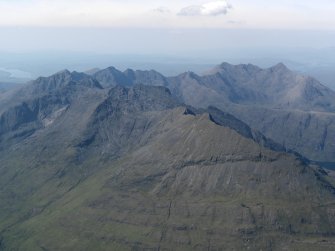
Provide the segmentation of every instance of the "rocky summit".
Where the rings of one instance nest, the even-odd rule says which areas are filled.
[[[238,111],[239,105],[260,110],[265,103],[272,112],[278,108],[269,106],[271,86],[261,94],[255,90],[242,94],[235,90],[237,97],[225,90],[248,84],[240,80],[234,80],[229,74],[236,69],[243,79],[265,79],[273,74],[283,77],[289,70],[282,65],[264,70],[254,66],[230,66],[222,65],[212,73],[201,77],[190,72],[169,79],[154,71],[146,72],[128,70],[122,73],[112,67],[90,75],[82,73],[63,71],[46,78],[40,78],[20,89],[3,94],[0,99],[0,177],[0,250],[212,250],[335,250],[335,179],[322,168],[314,164],[301,154],[300,148],[291,149],[242,121],[242,112],[232,115],[228,111]],[[331,106],[327,112],[322,104],[318,110],[301,111],[298,105],[291,112],[307,114],[331,114]],[[296,106],[278,101],[284,114]],[[263,96],[262,104],[251,105],[252,97]],[[215,75],[227,85],[220,87],[220,83],[213,80]],[[206,99],[214,101],[212,106],[203,106]],[[305,127],[310,128],[314,123],[312,119]],[[242,95],[249,98],[239,103]],[[271,83],[262,82],[263,86]]]

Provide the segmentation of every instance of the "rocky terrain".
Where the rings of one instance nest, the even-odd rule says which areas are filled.
[[[228,113],[214,107],[204,108],[194,108],[182,102],[187,99],[183,89],[178,87],[180,80],[161,78],[159,73],[150,83],[157,86],[144,85],[149,73],[129,71],[129,75],[138,76],[139,80],[123,84],[102,82],[96,77],[74,72],[63,71],[47,78],[40,78],[20,90],[1,96],[0,133],[0,250],[231,250],[333,250],[335,243],[335,182],[332,176],[300,155],[287,149]],[[202,84],[201,77],[193,82],[203,90],[214,90]],[[199,78],[191,72],[177,78]]]
[[[252,127],[258,130],[268,137],[288,148],[296,151],[312,160],[329,168],[335,168],[335,145],[334,141],[335,133],[334,121],[335,103],[335,92],[321,84],[311,77],[301,75],[291,71],[281,63],[267,69],[263,69],[253,65],[232,65],[224,63],[200,76],[192,72],[187,72],[175,77],[165,77],[154,71],[133,71],[132,77],[128,78],[128,71],[122,72],[118,71],[119,78],[106,78],[109,74],[108,69],[97,72],[94,76],[106,86],[121,85],[126,82],[128,86],[138,83],[167,86],[174,96],[184,103],[200,108],[206,108],[211,105],[232,114]]]

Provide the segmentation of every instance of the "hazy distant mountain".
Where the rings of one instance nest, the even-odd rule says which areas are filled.
[[[258,106],[277,109],[293,109],[297,110],[331,112],[335,111],[335,92],[324,86],[313,78],[300,75],[289,70],[282,64],[266,69],[262,69],[253,65],[232,65],[225,63],[217,67],[204,76],[199,76],[191,72],[180,75],[171,79],[174,86],[178,85],[179,92],[187,99],[190,98],[191,103],[198,103],[195,105],[206,105],[214,101],[227,102],[235,104]],[[208,95],[210,95],[210,98],[198,101],[191,98],[199,88]]]
[[[227,63],[223,63],[202,76],[196,74],[192,72],[187,72],[175,77],[164,78],[161,85],[167,86],[179,100],[193,106],[206,108],[211,105],[216,106],[223,110],[233,114],[237,117],[274,140],[282,144],[287,148],[297,151],[313,160],[323,162],[335,162],[335,147],[333,140],[335,133],[335,92],[324,86],[314,79],[291,71],[281,63],[266,69],[262,69],[253,65],[231,65]],[[119,72],[126,80],[117,84],[126,83],[130,85],[136,81],[136,77],[129,80],[126,74]],[[147,83],[151,83],[155,76],[146,71],[147,77]],[[110,82],[113,86],[118,83]]]
[[[245,105],[251,105],[266,106],[267,108],[282,109],[293,109],[307,111],[335,112],[335,106],[334,102],[335,96],[335,92],[319,83],[316,79],[290,71],[286,66],[281,63],[266,69],[262,69],[256,66],[250,64],[246,65],[231,65],[227,63],[223,63],[202,76],[200,76],[192,72],[183,73],[178,76],[167,78],[155,71],[134,71],[129,69],[123,72],[111,67],[95,73],[94,77],[105,86],[144,84],[151,85],[160,85],[167,86],[174,91],[178,96],[182,95],[186,100],[191,96],[196,95],[199,88],[201,93],[205,93],[212,96],[206,100],[194,101],[198,105],[204,103],[209,103],[219,95],[221,100],[226,102]]]
[[[224,63],[211,71],[209,75],[205,76],[203,81],[211,88],[220,92],[225,85],[233,88],[233,92],[230,96],[230,101],[240,104],[255,105],[265,106],[269,108],[288,109],[296,109],[306,111],[312,111],[335,112],[335,92],[324,86],[311,77],[300,75],[289,70],[286,66],[281,63],[267,69],[261,69],[256,66],[250,65],[239,65],[235,66]]]
[[[153,70],[149,71],[144,71],[127,69],[126,71],[122,72],[113,67],[108,68],[97,72],[92,75],[105,87],[110,87],[118,85],[123,86],[131,86],[137,84],[141,84],[157,86],[157,85],[166,86],[168,85],[166,78],[161,74]]]
[[[334,180],[318,167],[308,165],[305,159],[297,155],[286,153],[283,148],[234,117],[215,108],[197,109],[184,105],[164,86],[135,85],[130,88],[118,85],[104,90],[97,81],[84,74],[64,71],[47,78],[40,78],[17,93],[27,92],[26,98],[17,103],[7,105],[0,117],[0,250],[245,250],[332,250],[335,240],[335,193]]]

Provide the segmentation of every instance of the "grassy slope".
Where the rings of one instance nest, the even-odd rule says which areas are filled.
[[[45,160],[29,154],[29,147],[14,151],[2,160],[0,181],[11,180],[0,195],[10,195],[9,191],[15,191],[15,197],[6,196],[0,203],[2,210],[0,224],[3,250],[144,250],[241,250],[246,249],[263,250],[332,250],[334,243],[335,198],[323,185],[324,176],[316,177],[317,172],[302,165],[291,157],[261,149],[250,140],[239,138],[235,132],[211,123],[206,116],[184,116],[181,109],[165,113],[155,128],[151,141],[146,145],[116,161],[102,161],[97,155],[89,156],[83,164],[72,162],[76,148],[57,148],[57,154],[51,149],[49,154],[44,151]],[[250,156],[249,160],[239,159],[239,156]],[[258,159],[261,151],[264,158]],[[11,211],[18,208],[18,212]]]

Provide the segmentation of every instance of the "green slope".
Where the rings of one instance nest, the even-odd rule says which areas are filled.
[[[21,208],[23,215],[25,210],[32,213],[6,229],[2,233],[3,250],[245,250],[249,249],[254,250],[332,250],[334,242],[334,211],[335,205],[334,190],[327,176],[315,168],[307,166],[295,157],[284,153],[276,153],[261,147],[252,140],[244,138],[231,129],[217,125],[209,120],[208,115],[185,115],[185,107],[162,112],[143,112],[142,117],[156,117],[157,123],[142,135],[150,134],[150,141],[116,160],[103,160],[95,155],[88,156],[84,163],[67,165],[68,161],[64,157],[64,164],[58,163],[67,169],[66,174],[52,177],[40,187],[28,195]],[[40,167],[23,179],[37,182],[46,175]],[[48,166],[44,169],[51,171],[53,166]],[[9,222],[15,219],[9,215]],[[64,148],[62,155],[69,150]]]

